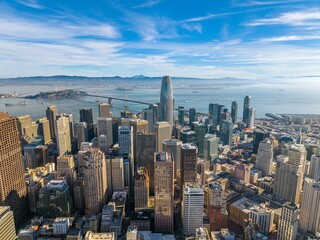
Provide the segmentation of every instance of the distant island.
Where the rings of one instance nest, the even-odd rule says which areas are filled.
[[[55,91],[45,92],[41,92],[37,94],[33,95],[29,95],[24,98],[31,99],[53,99],[72,98],[76,98],[84,96],[88,95],[87,94],[87,93],[83,91],[77,91],[70,89],[65,89],[67,90]]]

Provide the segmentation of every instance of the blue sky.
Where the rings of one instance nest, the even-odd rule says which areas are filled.
[[[183,0],[9,0],[0,0],[0,77],[7,77],[62,74],[69,75],[104,76],[131,76],[136,75],[159,76],[164,75],[211,78],[227,77],[250,78],[294,77],[305,76],[320,76],[320,0],[314,0]]]

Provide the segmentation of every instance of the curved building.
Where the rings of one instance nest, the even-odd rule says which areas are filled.
[[[170,125],[173,126],[173,109],[174,111],[173,102],[173,98],[172,81],[170,76],[163,76],[162,81],[161,88],[160,103],[161,121],[164,121],[169,122]]]

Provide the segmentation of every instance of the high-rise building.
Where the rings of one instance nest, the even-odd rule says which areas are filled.
[[[204,137],[203,154],[203,158],[206,160],[211,160],[218,156],[219,152],[219,140],[215,135],[211,134],[206,134]]]
[[[169,76],[163,76],[162,80],[160,98],[160,103],[161,121],[165,121],[169,123],[172,129],[173,125],[173,113],[174,109],[172,83],[171,77]]]
[[[107,143],[108,147],[112,146],[114,144],[113,139],[113,123],[112,118],[105,118],[99,117],[97,120],[97,135],[99,138],[102,134],[103,135],[107,136]]]
[[[247,128],[251,128],[251,130],[254,126],[256,112],[255,108],[249,108],[247,119],[247,120],[246,124]]]
[[[59,155],[63,155],[66,153],[71,151],[71,143],[70,128],[69,119],[66,117],[62,115],[61,115],[57,117],[56,124],[56,131],[55,129],[56,135],[56,141]]]
[[[88,137],[90,142],[94,136],[94,128],[93,113],[91,108],[88,109],[81,109],[79,110],[80,116],[80,122],[86,122],[87,124],[88,132]]]
[[[39,192],[39,200],[37,204],[38,215],[46,218],[67,217],[71,216],[72,208],[72,199],[68,185],[62,180],[52,180],[44,186]]]
[[[257,224],[259,228],[259,231],[265,234],[269,234],[272,230],[272,228],[274,217],[274,210],[271,209],[263,205],[254,205],[254,206],[250,208],[249,217],[249,219],[251,219],[253,223]]]
[[[233,127],[233,123],[229,121],[223,120],[222,122],[220,134],[220,139],[224,145],[231,145],[232,141]]]
[[[296,205],[292,203],[288,202],[286,202],[282,208],[281,215],[279,221],[277,237],[277,240],[295,240],[297,236],[298,228],[298,209]]]
[[[58,115],[58,111],[57,107],[53,105],[54,106],[51,106],[47,107],[46,114],[47,119],[49,120],[50,128],[51,137],[55,139],[52,140],[55,140],[56,134],[56,116]]]
[[[50,128],[50,123],[48,119],[46,118],[42,118],[37,121],[38,127],[38,135],[42,136],[43,138],[43,143],[46,144],[50,142],[51,142],[52,138]]]
[[[179,178],[180,174],[181,158],[181,153],[182,141],[181,141],[177,139],[167,139],[162,141],[162,149],[163,151],[172,153],[173,157],[174,164],[175,170],[175,178]]]
[[[77,143],[78,149],[80,149],[81,143],[84,142],[88,142],[88,132],[87,123],[85,122],[79,122],[81,123],[76,123],[74,126],[75,138],[77,139]]]
[[[273,160],[273,153],[274,155],[273,149],[273,145],[270,139],[265,139],[264,141],[260,142],[258,150],[258,153],[256,157],[255,168],[262,171],[263,176],[267,176],[271,174],[272,170]]]
[[[262,129],[258,129],[256,128],[253,133],[253,143],[254,141],[253,148],[253,153],[256,154],[257,154],[257,152],[259,147],[260,141],[261,143],[264,139],[269,138],[270,134],[266,131]]]
[[[69,187],[69,189],[72,189],[73,184],[75,183],[76,177],[76,173],[74,161],[74,156],[72,155],[65,155],[61,156],[58,156],[57,159],[57,170],[56,174],[58,179],[61,177],[65,179]]]
[[[172,138],[171,137],[171,132],[172,126],[167,122],[158,122],[155,124],[156,142],[156,150],[157,152],[161,152],[162,150],[162,144],[163,140]]]
[[[183,106],[178,106],[178,120],[180,125],[183,126],[184,126],[185,110]]]
[[[212,127],[215,131],[217,124],[219,123],[218,121],[220,112],[219,114],[219,104],[210,103],[209,106],[209,113],[212,117],[212,122],[209,123]]]
[[[320,229],[320,204],[319,206],[320,198],[320,182],[314,180],[309,178],[305,178],[304,184],[303,191],[301,206],[300,210],[299,227],[302,231],[311,233],[319,237]]]
[[[15,225],[12,211],[10,211],[10,207],[6,206],[1,206],[0,209],[0,234],[1,238],[5,240],[6,239],[11,240],[16,239]]]
[[[152,196],[154,196],[154,165],[154,152],[156,152],[156,137],[154,133],[138,133],[137,136],[137,158],[135,159],[136,163],[135,169],[139,168],[140,167],[144,167],[146,168],[148,172],[150,177],[149,194]]]
[[[196,183],[197,177],[197,168],[198,154],[197,156],[198,151],[197,146],[194,144],[183,144],[181,150],[181,171],[180,175],[181,175],[180,189],[183,189],[184,184],[188,182],[191,182]],[[183,194],[183,191],[181,191],[181,194]]]
[[[137,134],[139,132],[150,132],[149,125],[148,126],[149,122],[148,121],[141,119],[130,119],[129,124],[132,128],[133,144],[133,150],[132,150],[134,155],[133,155],[135,159],[137,158],[136,154],[136,150]],[[154,130],[153,128],[151,132],[154,132]],[[153,127],[154,129],[154,126]]]
[[[99,113],[99,117],[110,118],[112,118],[112,112],[110,112],[110,104],[106,103],[100,103],[98,107]]]
[[[129,158],[133,159],[134,156],[133,155],[134,148],[133,147],[133,132],[132,127],[128,126],[120,126],[118,130],[118,132],[119,154],[120,154],[125,157],[129,157]]]
[[[232,101],[231,108],[231,116],[233,124],[236,124],[238,115],[238,103],[236,101]]]
[[[198,141],[197,142],[198,151],[198,155],[201,156],[203,155],[203,151],[204,137],[205,136],[207,132],[207,128],[206,124],[195,122],[193,122],[192,125],[192,130],[196,133]]]
[[[74,121],[73,116],[74,115],[70,114],[63,113],[63,117],[69,118],[68,119],[69,125],[70,137],[71,141],[74,137]]]
[[[78,210],[81,215],[83,215],[84,214],[85,206],[84,187],[83,180],[77,180],[73,186],[73,192],[74,208],[77,212]]]
[[[183,233],[186,235],[190,235],[195,236],[196,234],[196,229],[203,226],[203,214],[204,196],[204,192],[202,188],[198,184],[194,183],[185,183],[183,190],[182,209],[181,214],[182,212],[182,215]]]
[[[225,106],[224,105],[220,105],[219,103],[218,108],[217,123],[217,124],[221,124],[222,120],[221,122],[221,116],[223,115],[221,115],[225,110]]]
[[[107,195],[110,200],[111,197],[114,191],[120,191],[124,189],[124,171],[123,158],[121,157],[107,157],[106,160],[106,165],[107,185]]]
[[[154,171],[155,205],[154,221],[155,227],[155,231],[163,233],[173,233],[174,227],[174,202],[173,204],[174,196],[174,165],[171,153],[163,152],[156,152],[154,155]]]
[[[149,203],[149,175],[147,169],[143,167],[140,167],[137,171],[135,176],[134,191],[134,201],[135,211],[139,210],[140,209],[144,209],[148,207]]]
[[[143,119],[148,121],[148,132],[154,132],[154,127],[155,123],[160,121],[160,113],[159,102],[158,104],[154,104],[149,106],[149,108],[147,108],[143,109]]]
[[[282,155],[278,155],[277,158],[277,163],[275,176],[273,188],[273,192],[275,196],[281,199],[292,202],[298,205],[299,199],[299,194],[301,190],[303,181],[303,177],[304,173],[302,164],[297,165],[291,162],[290,158]]]
[[[198,142],[198,140],[197,136],[195,132],[190,130],[189,128],[187,131],[183,130],[181,133],[180,140],[184,143],[190,143],[197,144]]]
[[[84,185],[85,205],[85,211],[86,215],[91,215],[95,214],[100,213],[102,208],[106,202],[107,198],[107,180],[106,165],[105,156],[103,152],[96,148],[87,150],[83,157],[83,162],[84,166],[83,167]]]
[[[320,179],[320,154],[315,154],[311,156],[311,161],[310,161],[311,163],[310,168],[309,177],[317,181],[319,181]]]
[[[1,163],[0,172],[0,206],[10,206],[10,209],[13,211],[14,215],[15,222],[22,220],[28,209],[27,204],[27,190],[24,177],[24,168],[22,158],[22,152],[19,135],[18,126],[18,122],[17,118],[8,116],[8,113],[0,112],[0,165]]]
[[[191,126],[193,122],[197,121],[196,120],[196,109],[194,108],[190,108],[189,111],[189,125]]]
[[[251,96],[247,96],[244,98],[243,113],[243,120],[241,120],[245,123],[247,123],[249,114],[250,104],[251,100]]]

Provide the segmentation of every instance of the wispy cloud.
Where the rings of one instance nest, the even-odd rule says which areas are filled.
[[[296,11],[283,13],[279,16],[271,18],[258,19],[253,21],[246,24],[248,26],[253,26],[274,25],[282,25],[303,26],[311,26],[316,24],[319,25],[320,23],[320,11],[319,7],[314,9],[308,9],[301,11]]]
[[[38,1],[36,0],[17,0],[17,2],[25,6],[32,8],[38,9],[42,9],[45,7],[41,5],[40,5]]]
[[[249,0],[232,0],[231,3],[232,6],[237,7],[248,7],[255,6],[272,5],[281,5],[293,3],[299,2],[303,2],[306,0],[290,0],[274,1],[270,0],[272,1],[267,0],[263,1]]]
[[[280,42],[293,41],[297,41],[314,40],[318,40],[320,39],[320,35],[314,36],[316,35],[288,35],[286,36],[281,36],[277,37],[265,38],[258,40],[261,42]]]
[[[148,0],[150,1],[146,1],[145,3],[138,5],[132,8],[137,9],[142,8],[151,7],[161,2],[161,0]]]

